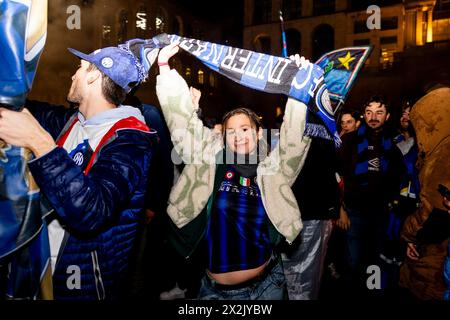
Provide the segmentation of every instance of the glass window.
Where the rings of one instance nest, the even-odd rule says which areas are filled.
[[[381,7],[395,4],[399,4],[405,1],[403,0],[376,0],[378,1],[370,0],[350,0],[350,6],[351,10],[365,11],[370,5],[377,5]]]
[[[199,70],[198,71],[198,83],[200,84],[204,84],[204,73],[201,69]]]
[[[254,24],[259,24],[271,22],[271,11],[272,9],[271,0],[255,0],[254,3]]]
[[[356,39],[353,41],[353,45],[358,46],[368,45],[370,44],[370,40],[368,39]]]
[[[148,18],[147,11],[145,6],[140,6],[139,10],[136,13],[136,36],[140,38],[144,38],[146,36],[148,28]]]
[[[335,0],[314,0],[313,3],[313,15],[319,15],[330,14],[335,12]]]
[[[334,50],[334,28],[327,24],[323,24],[318,26],[314,29],[312,41],[313,51],[313,61],[317,60],[324,54],[333,50]]]
[[[297,19],[301,17],[302,1],[300,0],[282,0],[282,7],[283,19],[288,20],[293,19]]]
[[[292,55],[297,53],[301,55],[301,33],[295,29],[287,29],[286,32],[286,38],[288,55]]]
[[[187,24],[186,27],[185,32],[185,36],[189,38],[192,37],[193,37],[193,29],[191,25],[189,24]]]
[[[367,27],[367,23],[366,20],[355,20],[354,23],[354,34],[365,33],[369,32],[370,31]]]
[[[102,28],[102,36],[103,40],[106,40],[106,42],[110,40],[111,28],[111,26],[109,25],[103,25]]]
[[[215,88],[216,86],[216,78],[214,74],[214,73],[211,72],[209,76],[209,83],[211,87]]]
[[[380,63],[381,69],[389,69],[393,66],[394,60],[394,56],[395,50],[393,49],[385,48],[381,48]]]
[[[381,26],[382,30],[388,30],[397,29],[398,27],[398,16],[394,17],[381,18]]]
[[[443,19],[447,19],[450,18],[450,0],[437,0],[433,10],[433,20]]]
[[[270,54],[271,52],[271,40],[269,36],[259,36],[254,42],[254,51],[263,53]]]
[[[185,73],[186,79],[189,80],[191,79],[191,68],[187,67]]]
[[[442,10],[446,9],[449,10],[450,10],[450,0],[438,0],[438,2],[437,9]]]
[[[176,18],[175,16],[173,20],[172,31],[171,31],[173,34],[182,35],[180,34],[181,30],[180,21],[178,16],[176,16]]]
[[[157,33],[162,33],[167,32],[166,27],[167,29],[166,23],[167,25],[167,16],[164,10],[160,7],[158,7],[156,14],[155,21],[155,25]]]
[[[122,10],[119,15],[119,21],[118,32],[117,37],[118,43],[122,43],[126,41],[128,37],[127,33],[128,17],[128,12],[124,10]]]
[[[397,42],[397,36],[391,36],[389,37],[381,37],[380,40],[380,44],[396,44]]]

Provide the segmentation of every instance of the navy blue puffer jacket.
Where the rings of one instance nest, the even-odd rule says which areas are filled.
[[[55,299],[118,299],[126,277],[130,254],[134,243],[138,222],[141,218],[149,166],[151,155],[152,135],[143,130],[123,129],[118,131],[101,147],[89,172],[86,176],[63,148],[57,147],[45,155],[29,163],[29,168],[41,190],[53,208],[66,233],[60,249],[53,278]],[[29,101],[26,106],[41,124],[52,135],[55,140],[76,110],[70,110],[33,101]],[[73,276],[81,275],[80,287],[75,286]]]

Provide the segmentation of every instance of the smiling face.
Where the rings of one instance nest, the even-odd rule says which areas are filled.
[[[377,129],[384,125],[385,121],[389,118],[389,114],[386,109],[385,105],[379,102],[370,102],[365,108],[364,117],[366,124],[373,129]]]
[[[225,125],[225,140],[230,150],[236,153],[241,154],[247,154],[251,153],[256,149],[257,143],[262,133],[261,127],[257,135],[256,126],[246,114],[240,114],[240,113],[232,116],[226,120]]]

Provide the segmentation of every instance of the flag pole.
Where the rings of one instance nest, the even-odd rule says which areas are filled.
[[[341,98],[338,103],[335,110],[334,111],[335,115],[336,114],[341,111],[340,110],[341,107],[344,103],[343,99]]]
[[[279,9],[279,16],[281,28],[282,42],[283,47],[282,50],[282,56],[286,58],[288,57],[287,48],[286,37],[284,27],[284,22],[281,9],[280,11]]]

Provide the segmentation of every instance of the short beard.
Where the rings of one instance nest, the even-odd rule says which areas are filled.
[[[82,101],[82,96],[80,95],[68,95],[66,99],[69,103],[71,103],[80,104]]]

